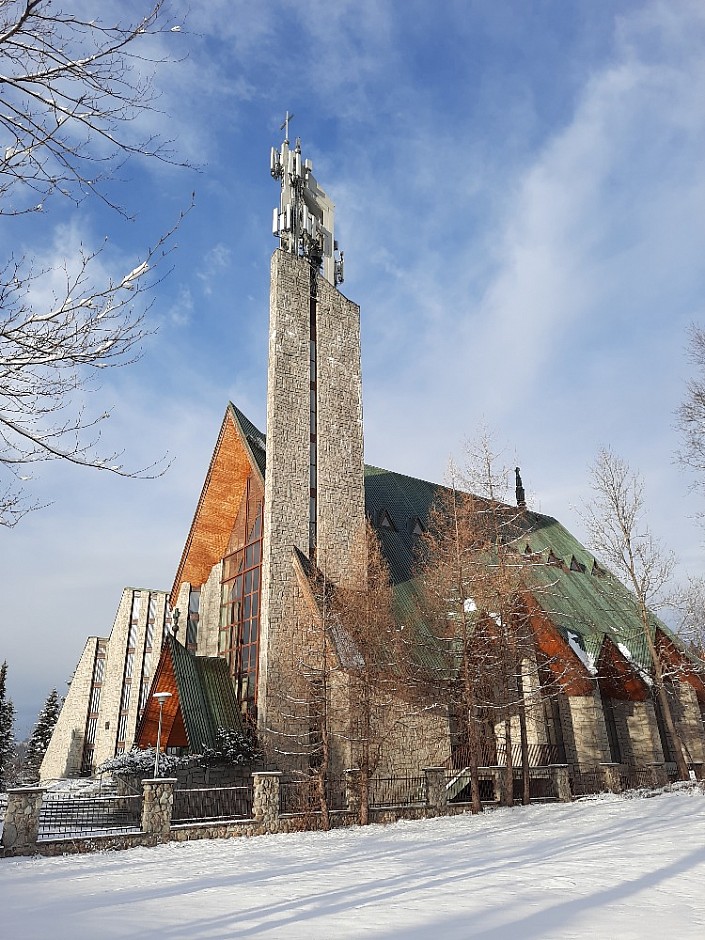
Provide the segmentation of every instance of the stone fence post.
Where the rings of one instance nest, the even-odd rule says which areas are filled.
[[[361,805],[361,771],[357,768],[351,768],[344,771],[345,781],[345,795],[347,811],[352,813],[359,814]]]
[[[506,804],[506,793],[505,768],[502,766],[494,766],[489,769],[493,782],[493,788],[495,803],[502,805]]]
[[[550,772],[553,783],[556,796],[559,802],[572,802],[572,795],[569,772],[567,765],[551,765]]]
[[[620,793],[622,789],[621,782],[621,766],[618,764],[603,764],[601,767],[603,784],[607,791],[614,793]]]
[[[143,794],[141,827],[143,832],[152,834],[163,840],[168,839],[171,825],[174,798],[173,793],[177,782],[176,778],[159,778],[142,780]]]
[[[9,790],[2,839],[2,846],[13,855],[27,855],[36,853],[38,835],[39,819],[45,788],[39,787],[27,787]]]
[[[253,818],[261,824],[266,832],[278,832],[279,824],[280,794],[280,780],[282,773],[278,771],[268,772],[261,771],[253,774]]]
[[[426,782],[426,799],[428,807],[443,812],[447,804],[446,783],[445,767],[430,767],[423,770]]]

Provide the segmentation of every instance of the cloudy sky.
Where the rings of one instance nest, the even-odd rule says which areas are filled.
[[[171,273],[156,291],[150,317],[157,332],[146,340],[140,363],[106,374],[87,404],[100,412],[115,406],[104,435],[135,468],[167,454],[174,464],[156,481],[137,481],[50,463],[35,468],[30,495],[48,505],[0,535],[6,587],[0,654],[10,662],[9,687],[19,712],[18,733],[26,733],[49,689],[64,691],[88,635],[108,635],[123,585],[169,589],[228,399],[264,429],[271,212],[279,196],[269,172],[269,147],[281,143],[280,125],[287,108],[318,180],[336,203],[336,234],[346,258],[344,293],[362,306],[366,462],[441,481],[449,459],[483,423],[493,429],[507,466],[521,465],[530,503],[581,533],[576,507],[589,494],[588,467],[599,447],[609,444],[645,476],[652,528],[679,556],[682,571],[701,573],[704,534],[695,517],[704,506],[673,459],[679,444],[673,418],[691,368],[686,355],[688,325],[705,321],[705,8],[699,1],[614,2],[427,0],[275,0],[257,5],[241,0],[210,0],[193,8],[182,29],[153,42],[153,52],[173,58],[157,70],[161,112],[144,125],[173,139],[178,155],[200,169],[181,169],[138,159],[122,169],[117,191],[137,217],[128,224],[87,201],[78,209],[56,203],[41,216],[4,224],[3,238],[52,264],[74,246],[106,244],[100,263],[121,271],[170,225],[195,191],[195,206],[178,231]],[[103,5],[138,10],[146,5],[137,1]],[[178,18],[188,4],[167,3]]]

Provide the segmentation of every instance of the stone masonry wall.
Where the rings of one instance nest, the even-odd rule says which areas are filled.
[[[347,299],[323,278],[318,278],[317,338],[318,439],[318,523],[317,564],[333,583],[355,582],[361,572],[352,570],[351,566],[356,540],[361,539],[364,526],[364,475],[360,330],[360,311],[358,306]]]
[[[611,761],[603,714],[597,697],[593,694],[588,696],[566,696],[561,703],[567,706],[567,714],[563,715],[564,721],[564,736],[569,762],[574,762],[584,767],[593,767],[601,763]],[[565,718],[570,718],[570,727],[566,728]],[[569,742],[574,745],[571,749]]]
[[[270,688],[279,685],[277,658],[280,650],[279,633],[281,628],[283,599],[293,577],[292,550],[295,545],[308,555],[309,529],[309,465],[310,447],[309,386],[310,382],[309,345],[309,264],[277,249],[272,258],[271,273],[267,418],[267,457],[265,485],[264,523],[258,703],[258,724],[266,729],[273,706],[270,700]]]
[[[401,720],[394,723],[385,740],[380,764],[376,772],[378,776],[418,776],[422,767],[437,767],[447,761],[450,755],[449,731],[447,713],[427,711],[422,713],[402,715]]]
[[[218,562],[213,567],[207,580],[201,587],[197,649],[199,655],[218,656],[218,648],[221,596],[222,562]]]
[[[36,850],[37,837],[39,818],[44,792],[43,788],[17,788],[9,791],[7,808],[5,813],[2,840],[2,846],[6,853],[19,855],[30,854]]]
[[[656,719],[652,702],[647,700],[632,702],[613,702],[622,753],[623,761],[641,767],[663,762],[663,754]],[[621,730],[625,725],[627,741],[622,740]]]
[[[692,686],[686,682],[675,682],[674,687],[680,708],[676,710],[678,713],[678,728],[686,750],[686,759],[695,763],[702,763],[705,759],[705,731],[696,694]]]
[[[104,679],[102,690],[94,753],[94,765],[97,766],[105,760],[114,756],[125,661],[125,654],[133,594],[132,589],[124,588],[107,645]]]
[[[40,781],[55,779],[80,773],[95,654],[98,643],[98,637],[90,637],[87,641],[71,681],[69,689],[40,768]]]

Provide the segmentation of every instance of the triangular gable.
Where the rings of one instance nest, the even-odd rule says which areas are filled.
[[[655,643],[661,661],[666,667],[666,673],[673,673],[675,678],[683,682],[687,682],[693,687],[700,702],[705,704],[705,684],[702,666],[684,650],[679,647],[677,638],[668,635],[657,626],[655,634]]]
[[[170,600],[174,605],[181,584],[187,582],[199,588],[207,579],[213,566],[223,557],[243,498],[248,477],[254,473],[264,487],[264,437],[238,409],[229,403],[177,571]]]
[[[557,627],[541,609],[531,596],[524,597],[529,613],[529,620],[538,650],[546,666],[552,675],[557,686],[568,696],[581,696],[590,695],[594,689],[592,675]]]
[[[162,647],[160,658],[155,671],[142,715],[138,723],[135,736],[135,745],[140,748],[153,747],[157,745],[160,706],[154,695],[158,692],[169,692],[171,697],[164,699],[162,711],[162,723],[161,748],[174,747],[187,747],[188,743],[180,707],[180,700],[173,659],[171,637],[167,636]]]
[[[137,747],[154,746],[158,737],[159,705],[154,696],[156,692],[168,691],[172,695],[163,703],[161,747],[188,747],[192,753],[200,753],[204,747],[215,747],[218,728],[242,730],[239,709],[226,661],[219,657],[195,657],[172,636],[165,637],[160,658],[135,739]]]
[[[611,699],[623,701],[644,701],[650,697],[650,692],[647,684],[639,674],[636,668],[609,637],[605,635],[603,639],[597,660],[597,671],[599,678],[599,685],[601,693]]]

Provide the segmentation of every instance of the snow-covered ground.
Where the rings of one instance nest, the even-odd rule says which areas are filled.
[[[705,796],[698,790],[662,794],[651,799],[605,797],[568,804],[499,810],[480,817],[450,817],[378,827],[221,841],[205,841],[82,856],[0,860],[0,937],[4,940],[109,940],[113,938],[196,940],[249,937],[314,938],[512,938],[590,938],[594,940],[662,938],[705,938]]]

